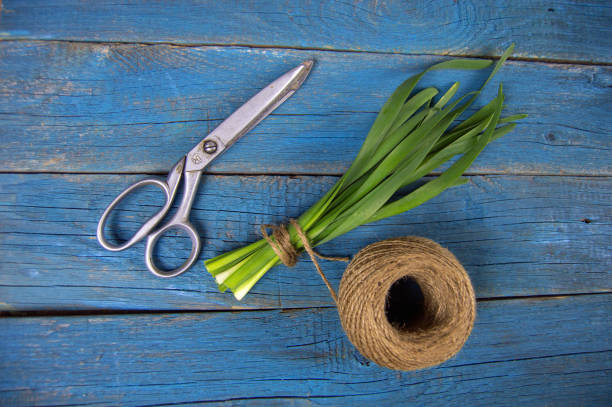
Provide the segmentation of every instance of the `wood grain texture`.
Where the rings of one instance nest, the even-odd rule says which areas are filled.
[[[396,1],[210,1],[0,0],[0,325],[0,405],[276,405],[605,406],[612,400],[610,329],[611,298],[612,135],[612,7],[605,1],[482,0]],[[401,216],[358,229],[320,248],[325,255],[351,255],[366,244],[389,237],[413,234],[432,238],[453,251],[467,268],[479,298],[476,328],[460,355],[434,369],[402,374],[379,368],[360,356],[343,334],[330,296],[308,260],[293,269],[275,267],[241,303],[219,291],[200,261],[256,239],[259,223],[279,223],[300,214],[321,196],[350,164],[383,102],[401,81],[449,55],[498,55],[512,42],[516,43],[515,59],[504,67],[479,104],[493,97],[498,81],[503,81],[509,113],[529,113],[513,133],[489,146],[471,169],[469,183]],[[121,254],[104,251],[95,240],[95,226],[104,207],[126,186],[150,173],[165,174],[176,160],[248,98],[280,74],[308,58],[316,59],[315,69],[301,90],[212,166],[204,177],[192,217],[205,243],[199,264],[183,276],[169,280],[152,277],[144,268],[143,243]],[[124,238],[155,209],[160,195],[147,190],[122,204],[112,223]],[[422,83],[444,90],[458,79],[463,91],[474,89],[487,73],[437,72]],[[174,266],[188,249],[186,239],[164,238],[158,255]],[[345,265],[326,261],[322,266],[336,288]]]
[[[458,355],[436,368],[406,373],[394,372],[372,364],[360,356],[344,335],[335,308],[256,312],[16,318],[0,319],[0,400],[3,404],[162,405],[202,402],[214,402],[240,405],[259,400],[261,405],[393,405],[514,406],[518,403],[526,405],[604,405],[610,396],[611,349],[609,339],[611,303],[610,295],[484,302],[478,304],[478,316],[473,333]]]
[[[315,58],[317,63],[305,85],[288,101],[210,167],[211,172],[237,173],[341,174],[354,158],[378,111],[396,86],[409,76],[441,59],[437,57],[316,52],[217,47],[193,48],[189,47],[31,42],[0,42],[0,171],[67,172],[167,172],[173,163],[233,111],[280,74],[308,58]],[[508,173],[612,175],[612,163],[606,154],[611,148],[611,124],[607,113],[612,110],[612,67],[557,65],[511,62],[501,70],[496,79],[505,83],[507,114],[527,113],[531,116],[520,123],[516,130],[487,148],[470,170],[477,173]],[[463,91],[476,89],[488,72],[440,71],[430,74],[422,84],[444,90],[456,80],[461,81]],[[497,87],[495,82],[483,93],[480,105],[493,98]]]
[[[589,61],[612,62],[611,7],[605,0],[579,1],[510,0],[460,1],[445,0],[433,1],[321,1],[259,1],[205,2],[194,0],[166,2],[133,1],[121,3],[95,0],[30,1],[4,0],[0,22],[0,38],[53,39],[80,41],[103,41],[192,44],[233,44],[382,52],[386,53],[487,55],[493,51],[499,53],[513,41],[518,45],[517,55],[523,57]]]
[[[0,308],[5,310],[86,309],[200,309],[316,307],[334,305],[311,263],[305,259],[292,269],[280,266],[269,272],[242,302],[236,302],[229,293],[220,293],[200,262],[184,275],[171,279],[160,279],[151,275],[144,266],[144,242],[125,252],[113,253],[104,250],[95,239],[96,224],[103,210],[120,190],[143,176],[6,174],[0,177],[0,200],[2,221],[0,225],[0,256],[3,260],[0,276]],[[468,270],[479,298],[598,292],[610,291],[611,254],[610,249],[612,208],[610,196],[612,179],[603,177],[545,177],[475,176],[464,186],[448,190],[435,199],[406,213],[375,224],[363,226],[321,247],[322,253],[330,255],[352,255],[367,244],[390,237],[413,235],[429,237],[452,250]],[[256,240],[259,224],[279,223],[300,215],[332,186],[335,177],[205,176],[191,217],[203,238],[202,260]],[[161,191],[147,190],[122,206],[113,224],[121,226],[120,236],[124,238],[145,220],[144,213],[154,213],[154,203],[161,199]],[[168,239],[160,247],[159,256],[178,266],[188,254],[188,242]],[[338,286],[345,263],[326,262],[322,265],[334,287]]]

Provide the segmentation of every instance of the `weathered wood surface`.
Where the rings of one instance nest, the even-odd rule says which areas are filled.
[[[192,44],[239,44],[243,45],[422,54],[486,55],[494,51],[499,52],[513,42],[519,45],[515,55],[522,57],[605,62],[612,62],[612,37],[610,33],[612,10],[608,1],[485,0],[453,1],[322,1],[259,1],[207,2],[188,0],[167,2],[133,1],[121,3],[96,0],[29,1],[4,0],[0,8],[0,38],[17,39],[55,39],[77,41],[96,41]]]
[[[479,302],[475,328],[466,345],[457,356],[438,367],[417,372],[401,373],[380,368],[361,357],[343,334],[335,308],[227,313],[10,318],[0,319],[0,401],[5,405],[49,405],[53,404],[104,405],[169,405],[200,402],[225,402],[230,405],[258,401],[263,405],[335,405],[347,403],[362,405],[469,405],[473,406],[558,405],[603,405],[609,401],[612,363],[609,335],[610,294],[587,296]]]
[[[305,85],[288,101],[210,167],[211,172],[235,173],[341,174],[355,156],[377,112],[396,86],[409,76],[438,61],[441,57],[217,47],[179,47],[164,45],[126,45],[89,43],[0,41],[0,171],[67,172],[167,172],[175,161],[246,100],[280,74],[308,58],[315,58],[317,63]],[[481,105],[493,97],[498,79],[504,83],[507,94],[508,113],[528,113],[531,117],[522,121],[515,131],[489,146],[471,169],[472,173],[612,175],[611,146],[609,113],[612,109],[612,67],[509,62],[482,96]],[[439,71],[425,78],[422,86],[433,85],[443,90],[459,79],[465,89],[475,89],[489,72]]]
[[[517,1],[327,2],[293,1],[205,2],[186,0],[170,2],[44,1],[0,0],[0,283],[0,405],[172,405],[206,403],[225,405],[607,405],[612,397],[610,340],[612,176],[610,112],[612,108],[612,8],[606,1]],[[258,224],[282,222],[301,213],[330,187],[353,159],[379,108],[400,81],[448,55],[487,56],[498,54],[514,41],[517,52],[484,94],[480,104],[492,97],[498,81],[503,81],[509,113],[529,113],[513,133],[489,146],[471,169],[469,182],[406,214],[358,229],[320,248],[325,254],[351,255],[364,245],[388,237],[412,234],[430,237],[451,249],[466,266],[479,297],[477,327],[459,355],[437,368],[401,374],[371,365],[347,342],[327,291],[307,260],[291,270],[281,266],[271,271],[241,303],[219,292],[201,264],[177,279],[153,278],[144,268],[142,243],[123,253],[104,252],[93,237],[100,212],[121,189],[149,173],[165,174],[174,162],[227,115],[282,72],[311,57],[317,65],[301,90],[212,166],[203,181],[192,215],[204,241],[203,259],[256,239]],[[117,222],[123,237],[154,210],[157,194],[146,191],[122,205]],[[422,83],[444,89],[457,79],[464,89],[475,89],[487,72],[437,72]],[[173,264],[186,249],[184,239],[165,239],[159,254]],[[336,287],[344,265],[326,261],[323,267]]]
[[[0,308],[7,310],[86,309],[227,309],[233,307],[262,308],[331,306],[333,302],[310,262],[305,259],[294,270],[280,266],[269,272],[241,303],[226,293],[218,293],[213,280],[205,271],[202,263],[178,278],[160,279],[151,275],[144,266],[144,242],[125,252],[113,253],[104,250],[95,239],[96,225],[101,212],[121,189],[144,176],[7,174],[0,177],[0,202],[3,220],[0,226],[0,256],[3,260],[0,276]],[[473,176],[467,185],[448,190],[434,200],[403,215],[360,228],[321,247],[322,252],[337,255],[354,254],[365,245],[384,238],[406,235],[419,235],[431,238],[450,248],[464,264],[470,275],[479,298],[579,293],[610,291],[612,256],[609,249],[612,211],[610,207],[612,179],[604,177]],[[279,223],[300,215],[332,186],[335,177],[211,176],[204,177],[191,217],[203,239],[202,260],[258,239],[258,224]],[[147,190],[122,206],[120,216],[124,239],[154,210],[152,204],[161,200],[161,191]],[[187,242],[182,246],[168,239],[169,246],[160,246],[160,256],[177,265],[181,263],[177,256],[187,256]],[[325,262],[324,268],[336,288],[345,263]]]

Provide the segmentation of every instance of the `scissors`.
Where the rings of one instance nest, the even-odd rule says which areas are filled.
[[[281,76],[259,92],[233,113],[194,147],[173,166],[168,175],[166,181],[152,178],[139,181],[128,187],[115,198],[104,211],[99,221],[97,229],[97,239],[104,248],[111,251],[120,251],[128,248],[146,237],[145,260],[148,270],[156,276],[168,278],[176,276],[188,270],[198,258],[201,248],[201,241],[198,233],[189,220],[189,216],[203,170],[215,159],[241,137],[252,129],[294,93],[303,83],[312,69],[313,61],[306,61]],[[163,189],[166,200],[164,206],[141,226],[131,238],[122,244],[115,245],[107,241],[103,234],[109,215],[119,202],[133,191],[149,184]],[[160,237],[171,228],[177,228],[186,231],[191,241],[191,252],[188,259],[178,268],[171,270],[161,270],[153,261],[153,250]],[[158,226],[172,206],[181,179],[184,180],[183,195],[177,211],[164,225]]]

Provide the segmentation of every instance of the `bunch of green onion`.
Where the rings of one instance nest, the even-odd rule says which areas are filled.
[[[356,158],[348,170],[325,195],[297,220],[314,248],[363,224],[374,222],[406,211],[424,203],[446,189],[466,182],[462,175],[488,143],[510,132],[516,125],[513,121],[521,119],[527,115],[517,115],[500,118],[504,100],[501,83],[496,98],[460,123],[450,127],[470,105],[512,52],[513,44],[505,51],[480,89],[449,103],[457,91],[460,83],[455,83],[434,103],[434,98],[439,92],[434,88],[426,88],[410,96],[418,82],[428,71],[444,69],[481,69],[491,66],[492,60],[454,59],[439,63],[403,82],[385,103],[370,130]],[[208,272],[215,278],[222,292],[229,288],[238,300],[242,299],[262,276],[280,261],[270,245],[263,239],[244,247],[239,248],[205,261]],[[440,175],[401,197],[394,197],[399,190],[418,180],[457,155],[462,155]],[[296,249],[303,250],[303,245],[293,226],[289,226],[291,241]]]

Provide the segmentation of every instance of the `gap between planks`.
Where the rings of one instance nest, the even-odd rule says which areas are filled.
[[[336,305],[326,305],[324,306],[298,307],[281,307],[248,308],[238,309],[234,308],[205,310],[183,309],[159,309],[155,310],[127,309],[120,310],[114,309],[69,310],[46,310],[24,311],[0,311],[0,318],[51,317],[83,316],[114,315],[148,315],[171,314],[190,314],[231,313],[254,312],[277,311],[286,312],[316,309],[336,308]],[[576,297],[594,296],[603,295],[611,295],[612,291],[604,291],[600,292],[557,294],[543,294],[528,296],[486,297],[476,298],[477,303],[483,302],[529,300],[540,301],[555,300]]]
[[[341,177],[345,172],[332,173],[288,172],[249,172],[205,171],[201,174],[206,177],[206,175],[223,177],[286,177]],[[118,171],[108,172],[68,171],[12,171],[0,170],[0,175],[87,175],[116,176],[128,175],[131,176],[135,175],[148,176],[157,176],[164,177],[168,175],[167,171],[159,172],[132,172],[128,171],[122,172]],[[596,178],[611,178],[611,174],[558,173],[536,172],[501,172],[491,171],[489,172],[466,172],[461,175],[467,177],[503,176],[520,177],[555,177]],[[431,172],[422,178],[440,176],[443,172]]]
[[[100,45],[124,45],[147,46],[169,46],[183,48],[216,47],[221,48],[243,48],[256,49],[279,50],[310,51],[336,53],[352,53],[359,54],[412,56],[416,57],[423,56],[446,57],[452,58],[499,59],[498,55],[461,54],[447,53],[415,53],[384,51],[364,50],[337,48],[308,47],[241,43],[217,43],[213,42],[191,43],[158,42],[126,41],[105,41],[83,40],[47,39],[39,38],[34,39],[22,37],[15,37],[11,38],[0,38],[0,42],[28,42],[33,43],[37,42],[60,43],[76,43]],[[596,61],[570,60],[551,58],[515,57],[509,57],[507,61],[517,61],[521,62],[564,65],[603,66],[612,66],[612,62]]]

